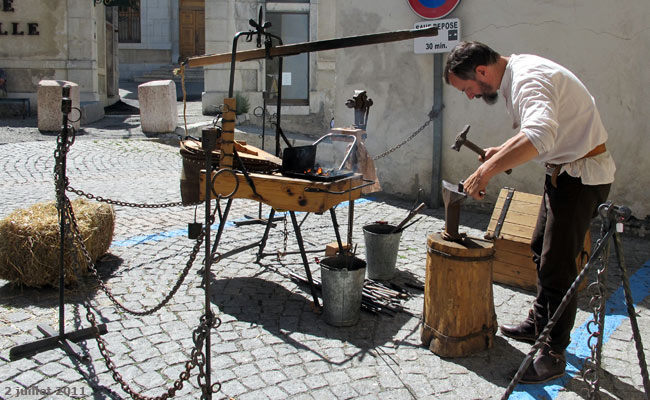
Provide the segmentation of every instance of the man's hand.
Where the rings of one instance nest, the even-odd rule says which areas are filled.
[[[483,157],[479,155],[479,160],[480,162],[484,162],[488,160],[502,148],[500,147],[491,147],[484,149],[485,155],[485,157]]]
[[[482,164],[477,168],[475,172],[464,181],[464,188],[466,193],[473,198],[477,200],[482,200],[485,196],[485,190],[491,178],[496,175],[526,162],[538,156],[538,152],[532,143],[527,138],[523,132],[520,132],[498,147],[485,148],[485,156]]]
[[[489,178],[485,176],[482,170],[482,165],[478,169],[463,182],[463,187],[466,194],[475,199],[480,200],[484,198],[486,194],[485,190],[489,181]],[[486,152],[486,158],[487,156],[487,150]]]

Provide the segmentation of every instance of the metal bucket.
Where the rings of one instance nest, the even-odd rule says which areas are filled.
[[[369,279],[386,280],[390,279],[394,276],[397,256],[401,235],[401,231],[394,233],[390,233],[396,226],[388,224],[372,224],[363,227],[366,252],[367,273]]]
[[[335,326],[350,326],[356,324],[359,319],[366,264],[364,260],[348,255],[340,255],[335,257],[323,258],[320,263],[321,267],[322,295],[323,295],[323,313],[326,323]]]

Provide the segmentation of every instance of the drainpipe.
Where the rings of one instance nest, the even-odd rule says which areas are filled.
[[[179,0],[171,0],[170,9],[170,22],[171,56],[171,64],[180,64],[178,59],[180,54],[179,49],[179,37],[180,33],[179,22],[180,15],[179,10]]]
[[[443,88],[442,69],[443,69],[442,60],[442,53],[434,53],[433,78],[433,84],[434,88],[433,97],[434,112],[436,115],[433,121],[433,139],[431,193],[431,208],[439,208],[441,205],[441,183],[442,153],[442,131],[443,127],[442,122],[443,97],[442,92]]]

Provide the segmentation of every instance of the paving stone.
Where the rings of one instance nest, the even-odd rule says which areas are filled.
[[[53,362],[46,364],[39,367],[39,371],[48,376],[48,377],[52,377],[56,375],[65,369],[65,367],[60,364],[56,362]]]
[[[315,389],[324,387],[328,385],[328,382],[323,376],[310,374],[311,375],[307,376],[304,380],[305,384],[311,388],[311,389]]]
[[[247,392],[247,389],[240,383],[236,381],[230,381],[222,384],[221,393],[227,396],[234,397],[240,397],[242,394]]]
[[[287,379],[287,377],[280,371],[267,371],[260,373],[260,377],[269,385],[274,385]]]
[[[255,400],[259,399],[264,400],[269,399],[268,395],[262,390],[256,390],[251,392],[240,395],[238,398],[244,400]]]
[[[21,373],[12,379],[12,381],[21,385],[25,387],[29,387],[34,386],[45,379],[45,376],[37,370],[30,370]]]

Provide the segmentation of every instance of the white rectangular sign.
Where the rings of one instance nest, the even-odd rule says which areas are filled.
[[[416,54],[439,53],[449,52],[454,46],[460,42],[460,20],[457,18],[450,18],[452,19],[431,20],[419,22],[414,25],[415,30],[434,26],[438,28],[438,36],[414,38],[414,51]]]

